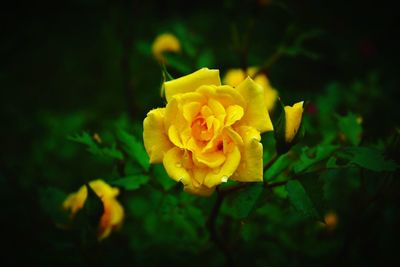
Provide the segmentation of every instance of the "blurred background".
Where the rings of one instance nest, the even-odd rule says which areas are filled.
[[[322,140],[321,133],[336,118],[331,115],[343,116],[352,113],[362,120],[361,144],[384,147],[398,135],[399,118],[398,105],[399,94],[398,73],[399,51],[397,10],[387,1],[318,1],[310,0],[182,1],[74,0],[54,2],[13,2],[2,6],[0,20],[2,30],[0,46],[1,151],[0,188],[5,254],[0,261],[9,264],[37,264],[149,266],[162,264],[219,266],[224,264],[224,255],[207,240],[203,224],[214,199],[198,199],[174,189],[167,183],[163,188],[174,191],[168,194],[145,187],[133,192],[123,192],[121,198],[127,217],[122,230],[98,245],[82,252],[70,239],[69,232],[57,227],[49,211],[55,204],[53,187],[65,194],[76,190],[84,183],[97,178],[109,179],[117,175],[118,164],[108,158],[91,156],[82,146],[67,138],[86,131],[101,136],[103,140],[113,142],[111,128],[124,127],[140,141],[142,122],[149,110],[165,105],[160,97],[161,69],[151,50],[152,43],[159,34],[167,32],[174,34],[181,43],[182,52],[168,56],[167,70],[176,78],[203,67],[220,69],[221,75],[231,68],[262,67],[284,102],[289,105],[300,100],[310,101],[307,124],[305,144],[314,145]],[[333,222],[321,231],[317,224],[293,214],[285,196],[277,197],[268,195],[250,217],[242,220],[221,219],[220,223],[226,231],[238,266],[335,266],[339,265],[398,266],[399,214],[398,173],[388,182],[382,183],[380,174],[366,174],[368,182],[365,191],[352,172],[329,174],[338,177],[348,177],[336,182],[327,199],[328,221]],[[387,155],[398,161],[398,147],[387,145]],[[224,217],[230,217],[228,207]]]

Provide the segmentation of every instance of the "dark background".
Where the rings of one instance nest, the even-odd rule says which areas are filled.
[[[199,49],[211,49],[214,55],[212,67],[220,69],[222,73],[231,67],[240,67],[241,62],[232,44],[231,27],[236,27],[240,35],[250,33],[247,65],[260,65],[282,41],[289,26],[293,26],[299,32],[317,28],[322,34],[305,45],[320,56],[317,61],[303,55],[282,58],[268,70],[269,78],[287,104],[299,99],[314,100],[323,93],[328,84],[338,82],[343,93],[359,81],[368,81],[372,75],[379,86],[379,96],[372,99],[362,94],[335,111],[341,114],[351,111],[363,116],[364,142],[377,142],[390,136],[399,122],[398,102],[399,97],[398,80],[399,45],[398,32],[398,10],[388,1],[278,1],[262,5],[257,1],[112,1],[42,1],[9,3],[1,7],[0,73],[1,125],[0,191],[2,207],[1,216],[5,254],[0,260],[9,263],[53,264],[76,263],[71,248],[55,248],[49,240],[63,240],[40,206],[37,190],[44,186],[54,186],[70,193],[82,184],[82,179],[99,176],[110,167],[98,167],[100,162],[87,156],[83,150],[68,143],[66,137],[82,130],[99,131],[124,114],[139,126],[149,109],[163,104],[158,98],[161,72],[155,60],[141,51],[139,43],[151,44],[157,34],[171,30],[173,25],[183,25],[196,36],[200,36]],[[398,260],[396,253],[398,230],[398,193],[378,203],[377,211],[344,224],[336,240],[343,243],[342,236],[349,237],[347,246],[357,248],[348,254],[325,248],[328,252],[319,257],[309,257],[290,249],[279,251],[280,258],[293,257],[292,266],[364,264],[394,266],[389,260]],[[116,239],[111,243],[106,243],[103,249],[114,256],[105,259],[117,259],[112,264],[141,265],[146,264],[130,255],[126,239]],[[154,257],[163,257],[160,247],[154,249]],[[393,220],[382,220],[379,216],[392,216]],[[360,212],[353,207],[349,212]],[[205,255],[202,263],[208,262]],[[352,235],[353,230],[361,233]]]

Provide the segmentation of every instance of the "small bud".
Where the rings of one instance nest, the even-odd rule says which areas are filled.
[[[152,47],[152,52],[154,57],[161,63],[165,63],[166,61],[165,57],[164,57],[163,53],[168,52],[180,52],[181,50],[181,46],[179,41],[173,34],[167,33],[165,33],[158,36],[157,37],[154,41]]]
[[[303,111],[304,110],[303,105],[304,101],[295,104],[291,107],[292,106],[285,106],[285,117],[286,115],[285,124],[285,140],[287,143],[291,143],[297,134],[301,124]]]

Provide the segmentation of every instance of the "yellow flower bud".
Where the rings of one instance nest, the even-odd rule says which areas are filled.
[[[181,46],[179,41],[173,34],[167,33],[165,33],[158,36],[157,37],[154,41],[152,47],[152,51],[153,55],[159,62],[164,63],[166,62],[165,58],[163,54],[163,53],[168,52],[180,52],[181,50]]]
[[[302,117],[303,111],[303,105],[304,101],[296,103],[292,106],[285,106],[285,140],[287,143],[291,143],[298,131],[301,124]]]
[[[100,220],[98,228],[98,239],[101,240],[109,236],[112,230],[119,228],[122,224],[124,217],[124,210],[120,203],[116,199],[119,193],[119,189],[112,187],[103,181],[99,179],[90,182],[89,184],[98,197],[103,201],[104,211]],[[84,205],[88,194],[86,185],[84,185],[76,192],[71,194],[67,197],[63,203],[63,208],[71,212],[71,218],[73,218],[76,214]]]

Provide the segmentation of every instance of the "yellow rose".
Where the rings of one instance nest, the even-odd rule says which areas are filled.
[[[144,131],[143,135],[145,148],[150,157],[150,163],[163,163],[167,172],[172,179],[183,183],[185,190],[191,193],[201,195],[210,195],[214,190],[216,186],[230,179],[242,182],[253,182],[262,181],[263,177],[262,146],[259,133],[272,130],[269,115],[265,105],[264,96],[264,89],[249,77],[235,87],[220,84],[219,70],[211,70],[204,68],[191,74],[164,83],[167,102],[166,108],[160,108],[150,111],[144,121]]]
[[[303,110],[303,105],[304,101],[296,103],[292,106],[285,106],[285,141],[290,144],[296,135],[300,127],[302,118]]]
[[[259,68],[255,67],[251,67],[247,69],[247,75],[254,79],[254,81],[260,85],[264,88],[264,97],[266,106],[269,112],[271,111],[277,98],[278,94],[277,90],[272,87],[267,76],[263,73],[257,73]],[[241,69],[229,69],[223,79],[224,84],[230,85],[235,87],[243,81],[247,77],[245,72]]]
[[[119,189],[110,186],[102,180],[95,180],[88,183],[93,190],[103,202],[104,210],[101,218],[99,224],[98,235],[99,241],[109,236],[112,230],[116,229],[120,227],[123,221],[124,217],[124,212],[123,208],[120,204],[116,199],[119,193]],[[84,206],[88,194],[86,186],[82,186],[78,191],[69,195],[63,203],[63,208],[71,212],[71,217],[74,217],[78,211]]]
[[[152,52],[154,57],[160,62],[165,62],[165,58],[163,54],[165,52],[180,52],[181,48],[181,46],[179,40],[173,35],[169,33],[165,33],[158,36],[157,37],[153,43],[152,48]]]

